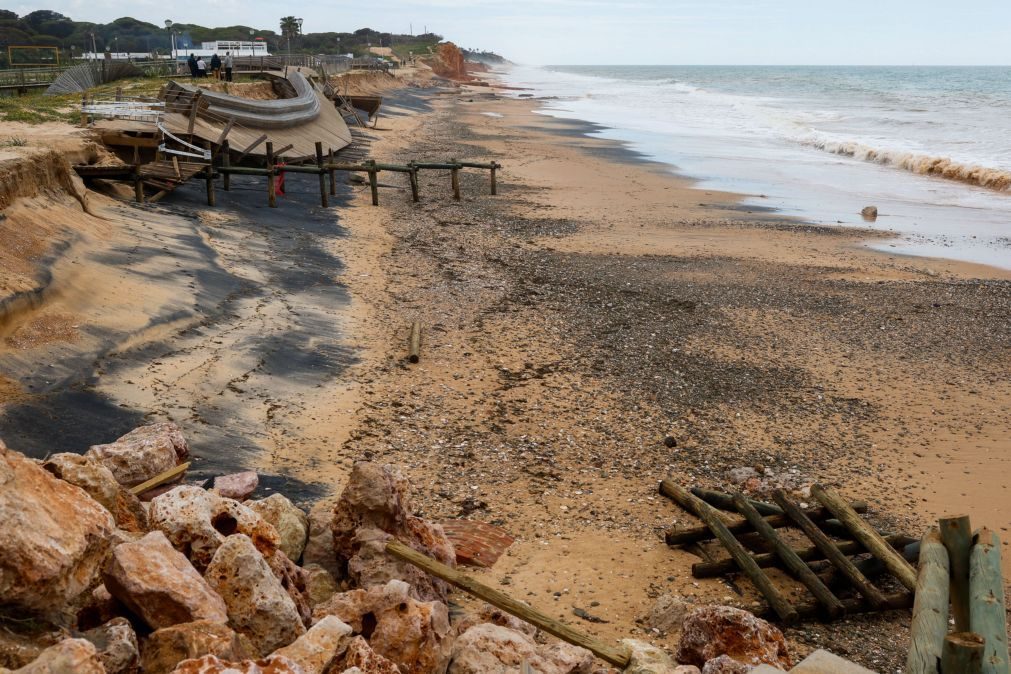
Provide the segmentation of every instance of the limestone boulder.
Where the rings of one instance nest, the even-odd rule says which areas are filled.
[[[26,665],[37,659],[46,648],[53,646],[71,636],[66,630],[54,628],[50,625],[42,625],[29,622],[24,623],[8,622],[0,630],[0,672],[5,672],[4,668],[17,669]]]
[[[299,616],[306,628],[312,624],[312,605],[309,600],[306,579],[306,574],[303,569],[290,560],[279,548],[266,560],[272,572],[291,599],[295,606]]]
[[[335,503],[327,500],[322,500],[313,504],[308,513],[308,538],[303,552],[302,561],[304,565],[315,564],[325,569],[338,581],[343,578],[344,570],[342,564],[338,563],[331,526]]]
[[[159,629],[150,634],[144,641],[141,653],[143,674],[169,674],[184,660],[196,659],[208,655],[214,655],[224,660],[235,661],[247,660],[253,658],[253,650],[248,638],[239,634],[223,623],[207,621],[196,621]]]
[[[262,657],[281,647],[290,644],[306,631],[297,607],[250,538],[242,534],[228,536],[218,548],[205,573],[206,582],[224,599],[230,625],[250,639],[256,654]]]
[[[305,548],[308,534],[308,516],[283,495],[276,493],[264,499],[246,502],[245,505],[257,513],[277,530],[280,538],[280,549],[284,551],[288,558],[296,562],[300,559]]]
[[[185,461],[189,455],[189,447],[179,427],[172,422],[163,422],[140,427],[119,438],[114,443],[91,446],[85,456],[96,460],[107,467],[121,485],[128,487],[136,486],[168,470]]]
[[[239,501],[243,501],[249,498],[257,488],[258,484],[258,474],[254,471],[246,471],[217,477],[213,480],[213,488],[220,496]]]
[[[130,623],[126,618],[116,618],[101,626],[84,632],[81,636],[94,645],[107,674],[132,674],[138,671],[140,660],[138,642],[136,635]]]
[[[350,642],[342,658],[333,669],[334,672],[341,672],[345,674],[356,670],[361,674],[402,674],[396,664],[374,651],[363,637],[355,636]]]
[[[344,654],[352,638],[352,628],[333,616],[328,616],[318,622],[303,635],[291,644],[275,651],[273,655],[283,656],[295,663],[307,674],[325,674]]]
[[[626,649],[630,657],[629,665],[623,670],[623,674],[690,674],[686,671],[682,672],[681,667],[677,665],[666,651],[647,642],[634,639],[624,639],[621,643]],[[698,668],[694,668],[694,674],[699,674]]]
[[[588,674],[593,671],[594,660],[591,652],[566,645],[560,648],[558,644],[547,647],[539,646],[529,635],[490,623],[473,626],[462,634],[454,644],[448,674],[511,674],[518,671],[522,662],[527,661],[534,671],[544,674]]]
[[[184,556],[173,548],[163,533],[155,530],[136,542],[119,544],[113,551],[103,576],[107,590],[151,627],[156,629],[180,623],[204,620],[227,623],[228,615],[224,601],[208,584]]]
[[[702,666],[724,654],[741,663],[752,666],[765,663],[788,669],[792,663],[784,636],[776,627],[744,610],[725,606],[705,606],[694,609],[684,619],[677,655],[678,662]]]
[[[93,644],[84,639],[66,639],[42,651],[38,658],[21,668],[14,670],[13,674],[105,674],[104,667]]]
[[[701,674],[746,674],[752,670],[752,666],[745,664],[734,659],[727,655],[722,655],[705,663],[701,670]]]
[[[203,571],[211,561],[219,545],[229,536],[236,534],[245,534],[264,556],[271,556],[278,547],[279,538],[275,529],[251,509],[231,499],[224,498],[215,493],[195,486],[183,485],[157,497],[151,503],[149,515],[150,527],[160,529],[177,549],[184,552],[197,569]]]
[[[187,660],[179,664],[173,674],[304,674],[298,665],[284,657],[273,655],[257,660],[231,661],[223,660],[212,654],[195,659]]]
[[[516,631],[521,632],[531,637],[536,637],[538,631],[537,628],[489,604],[482,602],[461,617],[457,619],[454,625],[457,634],[462,634],[472,627],[484,623],[490,623]]]
[[[78,487],[57,478],[33,461],[14,451],[0,446],[0,580],[0,596],[5,604],[43,613],[58,611],[86,590],[97,576],[111,545],[110,540],[116,525],[110,513]]]
[[[305,582],[305,595],[311,607],[315,607],[329,599],[341,589],[330,572],[316,564],[310,564],[302,567],[302,572]]]
[[[43,467],[55,476],[84,490],[88,495],[107,509],[113,516],[118,527],[127,531],[140,532],[147,532],[147,514],[138,498],[117,482],[111,471],[105,466],[92,458],[72,453],[60,453],[50,457],[43,463]]]
[[[647,613],[639,618],[638,622],[651,629],[664,633],[680,630],[683,620],[696,605],[682,598],[669,594],[665,594],[660,596]]]
[[[381,549],[390,536],[449,566],[455,566],[456,553],[441,527],[410,514],[412,510],[409,481],[392,466],[359,461],[355,466],[335,508],[331,525],[338,563],[346,564],[350,578],[361,588],[393,579],[402,579],[410,583],[418,599],[446,601],[448,589],[446,584],[421,572],[408,563],[390,558]]]
[[[382,586],[336,594],[331,599],[316,607],[313,615],[316,622],[330,615],[336,616],[353,628],[355,634],[366,636],[374,651],[396,664],[403,674],[440,674],[445,671],[452,651],[453,634],[446,605],[439,602],[421,602],[411,596],[410,587],[402,581],[394,580]]]

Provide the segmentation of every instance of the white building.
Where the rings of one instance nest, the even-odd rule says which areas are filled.
[[[254,40],[252,41],[221,41],[205,42],[198,48],[193,47],[185,48],[177,45],[177,59],[185,61],[191,53],[198,57],[203,57],[208,60],[216,53],[222,58],[229,51],[233,57],[270,56],[265,40]]]

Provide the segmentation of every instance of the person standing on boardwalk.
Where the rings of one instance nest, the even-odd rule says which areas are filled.
[[[187,61],[188,66],[191,73],[191,77],[196,78],[198,75],[198,71],[197,60],[194,54],[191,53]]]
[[[197,69],[198,71],[197,76],[202,78],[207,76],[207,63],[200,56],[197,60]]]
[[[210,64],[212,74],[215,79],[220,80],[221,78],[221,72],[222,62],[219,56],[215,52],[212,56]]]
[[[224,66],[226,81],[230,82],[232,81],[233,63],[233,59],[229,52],[226,52],[223,64]]]

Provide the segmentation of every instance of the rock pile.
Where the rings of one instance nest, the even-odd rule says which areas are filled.
[[[393,466],[357,463],[337,501],[305,513],[282,495],[250,500],[257,483],[255,472],[217,478],[210,489],[177,483],[138,499],[129,489],[185,462],[190,451],[178,427],[164,423],[139,428],[113,443],[91,447],[84,455],[58,454],[38,463],[0,444],[0,622],[12,616],[14,629],[0,629],[0,673],[39,674],[211,674],[224,672],[290,674],[502,674],[520,672],[525,665],[538,674],[597,674],[608,671],[586,650],[544,638],[532,627],[485,604],[451,618],[447,584],[385,553],[385,543],[393,538],[452,567],[456,552],[440,526],[412,515],[410,484]],[[722,607],[691,609],[684,619],[679,659],[708,671],[737,671],[761,663],[789,666],[781,633],[749,614]],[[630,672],[653,674],[700,671],[677,665],[663,650],[629,640]]]

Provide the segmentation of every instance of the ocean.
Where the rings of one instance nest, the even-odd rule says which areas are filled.
[[[895,236],[868,245],[899,254],[935,256],[1011,268],[1011,67],[543,66],[516,66],[501,74],[507,82],[542,100],[542,114],[586,121],[607,127],[594,135],[616,140],[653,160],[670,165],[675,172],[697,180],[700,187],[733,191],[746,195],[746,202],[812,223],[866,227],[893,232]],[[880,214],[876,222],[865,222],[859,212],[873,204]]]

